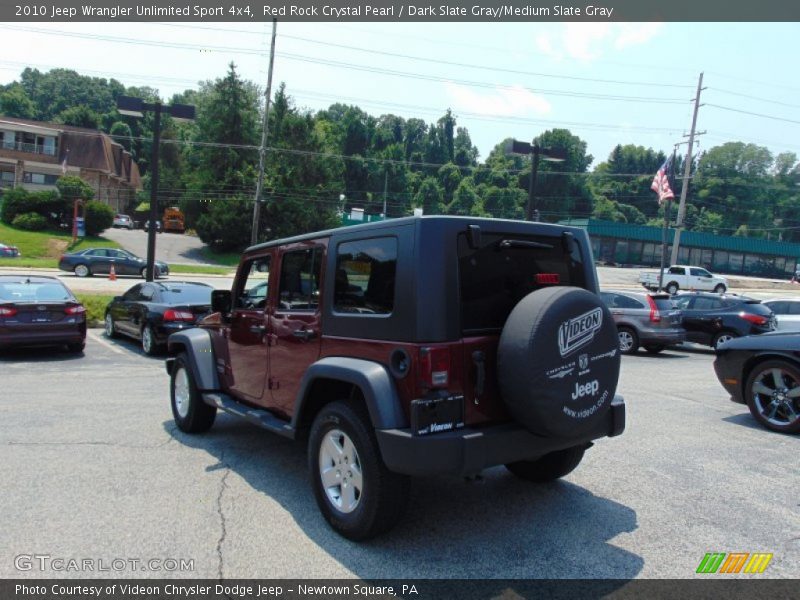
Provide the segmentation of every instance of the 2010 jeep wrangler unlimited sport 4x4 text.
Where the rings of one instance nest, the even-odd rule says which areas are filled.
[[[400,518],[408,500],[409,475],[473,475],[490,466],[505,465],[513,474],[531,481],[550,481],[573,471],[594,439],[619,435],[626,424],[624,399],[615,395],[620,365],[616,327],[597,293],[598,284],[587,236],[582,230],[538,223],[453,217],[412,217],[332,230],[256,245],[244,253],[231,291],[218,290],[212,293],[212,313],[196,328],[169,337],[172,412],[183,432],[198,433],[210,429],[219,408],[281,435],[307,441],[312,487],[321,512],[334,529],[350,539],[365,539],[389,529]]]

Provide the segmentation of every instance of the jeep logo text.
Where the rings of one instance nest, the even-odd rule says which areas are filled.
[[[575,390],[571,396],[573,400],[577,400],[577,399],[587,395],[595,396],[598,393],[600,385],[597,379],[582,385],[576,382]]]

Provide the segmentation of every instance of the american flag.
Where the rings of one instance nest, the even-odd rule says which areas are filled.
[[[69,153],[69,149],[67,149],[65,153],[64,158],[61,164],[61,167],[62,175],[65,175],[67,171],[67,162]]]
[[[662,165],[657,172],[651,185],[651,189],[658,194],[658,202],[661,203],[666,199],[675,197],[669,183],[668,174],[671,167],[672,159],[670,156]]]

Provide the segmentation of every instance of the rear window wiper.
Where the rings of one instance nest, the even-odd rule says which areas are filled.
[[[548,249],[553,249],[554,245],[539,242],[524,240],[503,239],[496,243],[499,249],[525,248]]]

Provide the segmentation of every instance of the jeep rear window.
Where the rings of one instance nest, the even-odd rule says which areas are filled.
[[[537,274],[557,274],[560,286],[586,287],[585,276],[582,263],[574,262],[578,250],[571,256],[564,252],[560,237],[508,235],[491,233],[482,233],[480,247],[475,249],[469,247],[467,236],[463,233],[458,235],[459,283],[461,314],[461,328],[464,333],[500,331],[514,306],[529,293],[546,286],[537,282]]]

